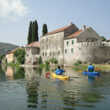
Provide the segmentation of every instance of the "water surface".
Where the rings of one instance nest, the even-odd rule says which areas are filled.
[[[4,70],[3,71],[0,67],[0,109],[3,110],[110,110],[110,104],[109,106],[110,96],[110,74],[108,73],[103,73],[100,78],[96,79],[83,76],[81,73],[77,73],[75,72],[71,69],[67,69],[67,73],[72,76],[70,81],[63,81],[50,79],[46,79],[45,76],[45,70],[44,70],[37,68],[16,68],[8,67]]]

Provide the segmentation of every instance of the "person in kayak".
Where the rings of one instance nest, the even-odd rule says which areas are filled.
[[[95,70],[93,65],[91,63],[88,67],[88,72],[94,72],[94,70]]]
[[[56,75],[63,75],[63,73],[66,72],[62,69],[61,68],[59,65],[58,67],[55,71]]]

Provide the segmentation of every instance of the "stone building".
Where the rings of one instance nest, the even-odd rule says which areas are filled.
[[[7,63],[11,63],[14,62],[15,59],[14,54],[14,52],[19,48],[15,48],[17,49],[14,49],[6,54],[6,57],[5,55]]]
[[[40,43],[38,42],[34,42],[30,44],[25,47],[26,54],[25,57],[25,64],[29,65],[33,65],[38,63],[38,59],[40,55]]]
[[[78,60],[85,62],[100,63],[104,63],[108,61],[110,61],[110,46],[108,41],[108,43],[102,42],[102,41],[101,37],[97,34],[95,30],[94,30],[90,27],[83,26],[83,29],[78,29],[76,25],[72,24],[70,24],[70,25],[56,30],[48,33],[40,38],[40,54],[44,62],[45,61],[49,59],[54,58],[55,58],[58,60],[59,64],[72,65]]]
[[[71,23],[70,25],[56,30],[51,32],[50,32],[44,36],[43,35],[40,39],[40,45],[41,43],[40,48],[40,54],[43,60],[44,61],[48,60],[52,58],[56,58],[59,62],[59,64],[63,64],[64,62],[64,38],[72,34],[73,33],[78,31],[79,30],[76,25],[75,25]]]

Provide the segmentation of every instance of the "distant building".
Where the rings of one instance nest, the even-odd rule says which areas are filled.
[[[14,56],[14,52],[19,48],[17,48],[13,49],[13,50],[8,52],[6,55],[6,59],[7,63],[11,63],[15,60]]]
[[[26,53],[25,58],[25,64],[30,65],[37,64],[38,63],[38,59],[40,55],[40,43],[38,42],[34,42],[28,45],[26,45],[25,49]]]

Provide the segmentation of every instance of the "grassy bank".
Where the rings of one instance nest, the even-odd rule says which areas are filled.
[[[110,71],[110,65],[106,64],[93,64],[95,67],[95,71],[103,71],[101,72],[106,71]],[[73,69],[78,72],[81,72],[87,70],[88,64],[74,64]]]

